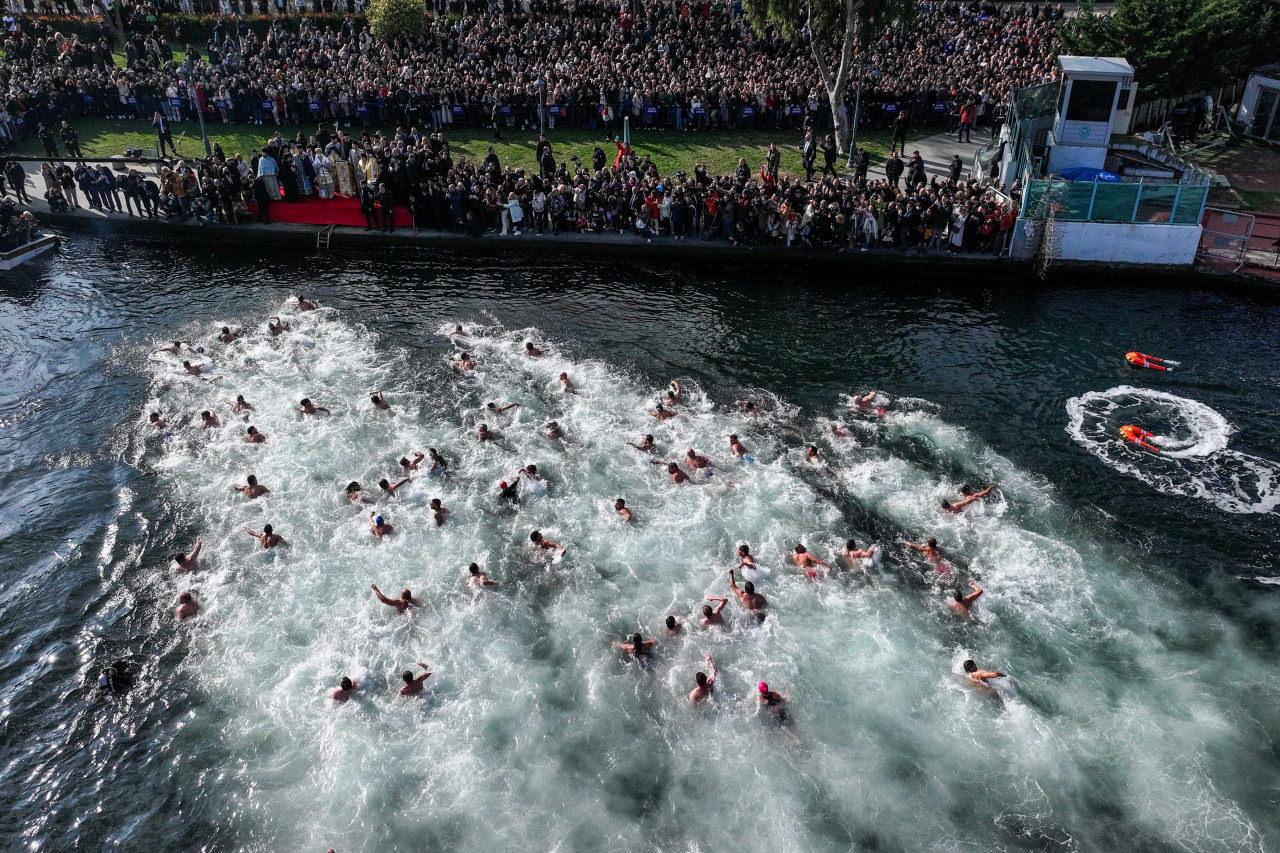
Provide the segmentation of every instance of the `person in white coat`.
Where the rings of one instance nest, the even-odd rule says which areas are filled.
[[[507,235],[509,227],[516,237],[520,235],[520,228],[523,218],[523,210],[516,195],[513,191],[509,196],[507,202],[501,209],[502,229],[502,235]]]

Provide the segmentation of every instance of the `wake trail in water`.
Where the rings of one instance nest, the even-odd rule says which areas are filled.
[[[1228,449],[1232,427],[1223,415],[1202,403],[1162,391],[1124,386],[1086,393],[1067,401],[1068,424],[1065,431],[1080,445],[1115,470],[1135,478],[1161,492],[1204,500],[1229,513],[1270,513],[1280,506],[1280,463]],[[1119,428],[1130,423],[1154,433],[1153,442],[1162,450],[1157,455],[1135,447],[1119,437]]]

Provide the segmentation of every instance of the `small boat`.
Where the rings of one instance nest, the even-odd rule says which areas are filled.
[[[12,250],[0,253],[0,270],[12,270],[20,264],[44,253],[58,245],[60,239],[54,235],[45,235],[20,246]]]

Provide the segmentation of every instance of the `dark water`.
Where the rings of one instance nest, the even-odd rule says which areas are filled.
[[[149,388],[145,353],[159,342],[220,321],[255,325],[301,290],[394,346],[435,360],[442,350],[436,328],[445,317],[477,318],[512,328],[535,326],[581,359],[597,359],[656,387],[672,376],[694,377],[717,403],[771,391],[811,417],[837,411],[840,395],[869,387],[937,403],[943,417],[1017,466],[1051,483],[1070,523],[1107,547],[1140,581],[1182,599],[1191,622],[1206,614],[1226,620],[1248,664],[1257,705],[1231,708],[1232,724],[1256,745],[1254,780],[1229,778],[1230,749],[1213,760],[1216,789],[1239,806],[1262,836],[1236,845],[1206,829],[1192,849],[1239,849],[1277,841],[1280,759],[1274,747],[1277,685],[1273,663],[1280,641],[1280,590],[1250,578],[1280,577],[1280,521],[1275,513],[1227,514],[1205,500],[1167,494],[1101,463],[1066,433],[1068,398],[1125,384],[1159,389],[1209,405],[1232,424],[1231,449],[1265,459],[1280,459],[1280,305],[1257,298],[1179,287],[984,285],[977,271],[961,280],[861,280],[857,274],[800,273],[793,277],[540,257],[535,260],[399,253],[357,259],[267,252],[216,264],[209,253],[165,244],[73,237],[52,260],[0,277],[0,786],[0,847],[7,849],[175,849],[293,849],[286,836],[261,831],[263,806],[236,787],[247,757],[236,740],[187,734],[210,701],[182,670],[193,650],[169,619],[170,590],[154,586],[155,571],[193,533],[181,500],[144,464],[135,427]],[[94,684],[103,663],[126,655],[141,667],[136,688],[123,698],[106,697]],[[1120,358],[1130,348],[1181,358],[1185,369],[1170,376],[1135,375]],[[1068,826],[1087,848],[1107,847],[1107,836]],[[1173,644],[1213,645],[1216,637],[1174,631]],[[930,451],[905,440],[894,453],[923,459]],[[988,844],[1036,845],[1014,832]],[[973,476],[958,462],[948,474]]]

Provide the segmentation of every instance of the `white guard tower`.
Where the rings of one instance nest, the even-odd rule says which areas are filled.
[[[1127,134],[1133,98],[1134,70],[1125,59],[1114,57],[1089,57],[1062,55],[1058,59],[1061,75],[1061,85],[1057,114],[1054,121],[1049,167],[1051,173],[1074,167],[1104,168],[1111,134]]]

